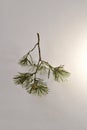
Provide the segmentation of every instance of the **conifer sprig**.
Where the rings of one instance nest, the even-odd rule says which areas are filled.
[[[54,80],[59,82],[60,81],[64,81],[64,79],[68,77],[71,74],[65,70],[64,71],[64,67],[65,66],[61,65],[57,67],[54,67],[51,65],[46,61],[42,60],[40,46],[40,37],[38,32],[37,34],[38,41],[35,45],[27,54],[23,56],[19,62],[19,64],[23,66],[27,66],[29,68],[28,71],[29,72],[23,73],[17,73],[19,74],[14,77],[14,82],[19,85],[23,85],[21,86],[24,87],[27,91],[30,94],[34,94],[40,96],[48,94],[49,90],[46,84],[42,79],[38,78],[38,74],[41,74],[39,73],[43,74],[43,72],[47,73],[48,77],[49,78],[50,78],[50,74],[53,74],[54,78]],[[32,53],[37,46],[39,58],[37,63],[34,63],[33,56],[32,58],[31,51]]]

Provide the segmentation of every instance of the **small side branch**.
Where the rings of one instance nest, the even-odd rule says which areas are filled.
[[[35,49],[38,44],[37,42],[34,47],[27,53],[28,55]]]

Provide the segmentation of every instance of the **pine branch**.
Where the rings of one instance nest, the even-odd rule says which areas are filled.
[[[29,69],[27,73],[17,73],[19,74],[14,77],[14,82],[19,85],[23,85],[21,86],[24,87],[27,91],[30,94],[34,94],[40,96],[48,94],[49,90],[46,84],[42,79],[38,78],[38,76],[39,72],[43,74],[43,72],[47,73],[48,77],[49,78],[50,78],[50,74],[53,74],[54,78],[54,80],[59,82],[60,81],[64,81],[64,79],[68,77],[71,74],[65,70],[64,71],[64,66],[61,66],[61,65],[57,67],[54,67],[51,65],[46,61],[42,60],[40,46],[40,38],[39,33],[37,33],[37,37],[38,41],[34,46],[27,54],[23,56],[19,62],[19,64],[23,66],[27,66]],[[34,51],[37,46],[38,51],[39,59],[38,57],[38,62],[36,63],[35,64],[32,56],[31,53],[32,52]],[[33,73],[32,71],[33,68]]]

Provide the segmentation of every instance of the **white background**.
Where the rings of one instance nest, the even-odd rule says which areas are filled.
[[[87,0],[0,0],[0,130],[87,130],[87,70]],[[65,69],[72,73],[68,81],[60,84],[53,81],[54,80],[49,80],[47,83],[50,89],[50,93],[48,95],[41,98],[31,95],[27,94],[25,90],[19,86],[15,86],[13,81],[13,77],[18,71],[22,70],[18,63],[19,59],[32,48],[37,41],[37,32],[39,32],[41,37],[41,50],[43,59],[49,61],[53,66],[57,66],[61,64],[65,64]]]

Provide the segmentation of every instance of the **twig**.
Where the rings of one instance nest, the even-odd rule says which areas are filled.
[[[38,72],[44,70],[46,70],[47,75],[48,73],[48,79],[50,75],[50,73],[51,71],[54,77],[55,81],[59,81],[59,80],[63,81],[65,76],[66,79],[66,76],[70,74],[69,72],[65,71],[61,65],[57,67],[54,67],[49,64],[49,62],[42,60],[40,46],[40,37],[38,32],[37,34],[37,42],[31,50],[21,59],[20,64],[21,65],[28,65],[26,66],[31,65],[29,66],[35,67],[35,68],[34,72],[30,72],[32,73],[28,72],[27,74],[28,74],[26,77],[26,73],[22,73],[18,73],[20,74],[14,77],[15,83],[23,85],[26,89],[28,93],[30,93],[35,94],[33,93],[40,95],[48,94],[48,89],[47,85],[43,82],[43,80],[37,77]],[[32,55],[30,54],[37,46],[38,52],[38,59],[37,63],[34,64],[32,57]],[[28,59],[30,58],[30,60]],[[28,57],[29,55],[29,58]],[[29,64],[28,63],[29,61]]]

